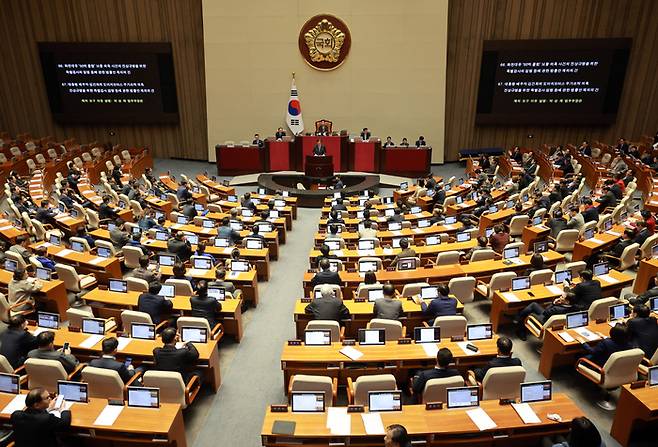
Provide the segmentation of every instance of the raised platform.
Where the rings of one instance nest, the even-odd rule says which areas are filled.
[[[310,179],[301,173],[265,173],[258,176],[257,183],[259,187],[265,188],[269,191],[273,191],[280,190],[289,192],[290,196],[297,197],[299,206],[307,207],[322,208],[325,197],[329,197],[333,195],[336,190],[330,189],[311,189],[313,186]],[[345,196],[355,195],[364,190],[372,190],[376,193],[378,191],[380,183],[380,176],[373,174],[340,174],[341,178],[346,187],[341,190]],[[297,187],[301,184],[305,189]]]

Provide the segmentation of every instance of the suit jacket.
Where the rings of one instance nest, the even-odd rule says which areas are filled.
[[[584,357],[600,366],[603,366],[612,354],[616,352],[631,349],[634,347],[629,343],[619,344],[609,338],[603,340],[592,349],[588,344],[581,345],[590,353]]]
[[[99,206],[99,219],[103,220],[104,219],[115,219],[119,216],[118,215],[110,205],[104,203]]]
[[[75,369],[79,362],[73,355],[69,354],[65,354],[61,351],[36,349],[32,349],[28,354],[27,358],[32,358],[48,360],[58,360],[63,366],[67,373],[71,373]]]
[[[313,155],[319,156],[323,156],[326,155],[326,147],[323,145],[315,145],[313,148]]]
[[[395,257],[391,262],[390,266],[393,267],[397,266],[398,261],[402,258],[415,257],[416,257],[416,251],[410,248],[406,248],[408,249],[403,250],[398,254]]]
[[[43,223],[51,223],[54,221],[54,217],[55,213],[49,209],[41,207],[39,207],[36,212],[35,219],[38,220]]]
[[[612,191],[608,191],[605,195],[601,196],[598,201],[599,203],[598,210],[599,214],[604,212],[607,207],[613,207],[616,205],[617,199],[615,195]]]
[[[89,362],[89,366],[106,369],[113,370],[117,372],[121,378],[124,383],[128,382],[135,374],[135,370],[130,370],[126,367],[124,363],[118,361],[113,357],[103,357],[93,359]]]
[[[278,132],[278,130],[275,134],[275,138],[277,139],[281,139],[286,136],[286,135],[285,131]]]
[[[193,197],[191,192],[185,187],[184,186],[180,186],[176,191],[176,195],[179,201],[185,201],[190,199]]]
[[[395,320],[399,320],[403,315],[402,303],[398,300],[385,297],[375,300],[373,311],[375,318]]]
[[[452,368],[441,368],[437,366],[432,369],[421,371],[413,377],[412,387],[415,394],[419,396],[419,402],[427,381],[433,379],[446,378],[460,375],[459,370]]]
[[[570,218],[570,219],[567,224],[567,229],[575,229],[579,230],[584,226],[585,222],[583,215],[581,213],[577,213],[576,216]]]
[[[153,351],[155,362],[155,370],[179,372],[183,377],[186,372],[195,366],[199,356],[199,353],[192,343],[187,343],[181,349],[176,349],[175,346],[166,346],[155,348]]]
[[[629,246],[634,243],[632,239],[628,239],[630,240],[623,240],[619,242],[612,248],[611,253],[614,256],[618,258],[621,256],[625,248]]]
[[[350,315],[349,311],[342,301],[335,297],[325,298],[319,297],[321,298],[314,298],[312,302],[307,305],[305,309],[305,313],[313,315],[314,319],[318,320],[329,320],[340,321],[344,319],[348,319]]]
[[[585,223],[592,221],[598,221],[599,215],[599,210],[595,207],[591,207],[581,212]]]
[[[222,226],[218,228],[218,233],[217,237],[222,238],[229,239],[230,243],[232,244],[241,239],[240,233],[233,229],[229,226]]]
[[[457,299],[447,296],[439,296],[438,298],[431,300],[429,306],[425,301],[421,301],[421,308],[424,315],[430,316],[432,320],[441,316],[453,316],[457,314]]]
[[[173,302],[159,295],[153,295],[147,292],[143,292],[138,299],[138,311],[148,313],[150,316],[154,324],[159,324],[162,320],[162,314],[169,314],[173,308]]]
[[[651,235],[650,231],[646,228],[645,228],[638,232],[638,233],[633,241],[633,242],[637,243],[641,246]]]
[[[29,332],[19,328],[14,330],[10,328],[0,335],[0,354],[4,355],[14,369],[20,367],[24,362],[27,356],[30,351],[37,348],[37,342],[36,337]]]
[[[39,280],[35,280],[32,278],[29,279],[17,280],[12,279],[8,286],[8,300],[9,304],[14,304],[25,300],[34,301],[33,294],[34,294],[42,289],[43,283]]]
[[[632,344],[636,345],[645,352],[645,355],[648,359],[652,357],[658,347],[658,325],[656,319],[653,317],[643,318],[637,317],[630,319],[627,323],[628,331],[630,335]]]
[[[221,312],[222,306],[220,302],[211,297],[190,296],[191,310],[191,316],[196,317],[205,318],[208,322],[211,328],[212,329],[216,324],[216,313]]]
[[[567,228],[567,221],[563,218],[552,218],[547,222],[547,226],[551,229],[550,234],[551,238],[556,238],[560,231]]]
[[[502,357],[498,356],[489,361],[489,362],[486,366],[482,368],[478,368],[474,369],[475,376],[478,382],[482,382],[486,374],[489,369],[498,367],[515,366],[522,366],[521,360],[517,358],[507,357]]]
[[[126,245],[130,240],[128,233],[115,228],[109,232],[110,239],[115,248],[119,249]]]
[[[361,134],[360,135],[363,140],[367,140],[371,137],[371,133],[369,132],[361,132]]]
[[[178,256],[182,261],[187,261],[192,254],[192,250],[190,245],[185,241],[173,238],[168,240],[167,247],[167,251]]]
[[[234,284],[232,282],[215,280],[208,283],[208,287],[214,286],[217,287],[224,287],[226,292],[234,293],[236,289]]]
[[[144,280],[148,282],[159,281],[161,276],[158,272],[152,271],[146,268],[139,267],[133,270],[133,277]]]
[[[599,280],[592,280],[588,281],[583,281],[573,287],[570,291],[573,295],[571,302],[576,310],[580,311],[589,309],[589,308],[593,301],[601,298],[601,286]]]
[[[70,427],[71,421],[71,412],[67,410],[61,412],[61,419],[49,413],[45,410],[28,409],[16,411],[10,417],[14,433],[15,447],[57,447],[58,443],[55,434]]]
[[[338,273],[328,270],[326,271],[321,271],[316,274],[311,281],[311,286],[312,288],[318,285],[325,284],[330,284],[341,285],[342,283],[340,277]]]

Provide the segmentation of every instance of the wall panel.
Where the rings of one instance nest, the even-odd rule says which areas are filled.
[[[634,138],[644,134],[653,134],[658,128],[658,90],[654,56],[658,53],[658,30],[653,19],[658,13],[658,2],[651,0],[449,0],[448,54],[446,101],[446,160],[457,160],[459,149],[496,146],[529,145],[552,143],[578,142],[584,138],[611,142],[622,136]],[[481,56],[483,40],[499,39],[584,38],[600,38],[604,37],[633,37],[633,46],[616,124],[606,127],[475,126],[475,115]],[[533,140],[528,139],[527,134],[535,135]]]
[[[14,134],[28,131],[35,136],[51,135],[59,139],[73,137],[82,142],[95,140],[132,145],[149,145],[157,157],[177,157],[195,159],[207,159],[207,125],[201,0],[2,0],[0,14],[0,129]],[[180,120],[177,125],[119,125],[97,126],[59,125],[52,120],[43,81],[36,43],[40,41],[100,42],[172,42]],[[112,138],[109,134],[110,129],[116,133]]]

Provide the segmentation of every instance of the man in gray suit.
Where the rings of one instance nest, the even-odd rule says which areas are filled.
[[[585,223],[583,215],[579,211],[579,207],[576,205],[571,205],[569,209],[569,219],[567,223],[567,229],[574,229],[581,230]]]
[[[383,287],[383,297],[375,301],[373,312],[376,318],[382,319],[399,320],[403,315],[402,302],[395,298],[395,288],[390,284],[385,284]]]
[[[55,332],[50,331],[44,331],[37,335],[37,349],[34,349],[28,353],[28,358],[32,358],[48,360],[58,360],[62,365],[68,374],[72,373],[80,362],[71,353],[70,348],[57,350],[55,350],[54,345]]]
[[[306,306],[305,313],[313,315],[314,319],[319,320],[332,320],[340,322],[342,320],[349,319],[350,315],[349,311],[342,301],[334,295],[332,287],[328,284],[323,284],[320,289],[321,297],[317,298],[314,298],[312,302]]]

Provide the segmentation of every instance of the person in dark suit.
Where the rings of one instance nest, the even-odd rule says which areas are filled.
[[[565,288],[565,292],[568,294],[569,300],[573,306],[575,311],[588,310],[593,301],[601,298],[601,286],[599,280],[593,280],[593,275],[591,270],[586,269],[580,272],[581,282],[572,287]]]
[[[311,281],[311,286],[312,288],[318,285],[325,284],[330,284],[341,285],[342,283],[338,272],[332,272],[330,269],[330,264],[327,259],[323,259],[319,264],[320,270],[313,278]]]
[[[329,217],[327,220],[327,225],[334,224],[346,224],[341,212],[341,217],[339,217],[338,210],[333,210],[331,211],[330,212]]]
[[[617,258],[620,258],[625,248],[626,248],[635,242],[632,241],[635,237],[635,231],[630,228],[626,228],[622,236],[622,239],[616,244],[613,247],[607,254]]]
[[[235,285],[231,282],[225,280],[226,276],[226,272],[224,268],[217,268],[215,271],[215,281],[208,282],[208,286],[213,287],[223,287],[226,292],[230,293],[235,294],[236,290]]]
[[[164,345],[153,350],[155,364],[153,369],[163,371],[179,372],[186,384],[196,375],[201,383],[203,377],[201,372],[195,369],[199,354],[192,342],[187,342],[184,346],[179,349],[176,348],[176,343],[179,339],[176,329],[172,327],[168,327],[162,332],[161,337]]]
[[[585,223],[592,221],[598,221],[599,216],[599,212],[597,208],[593,206],[591,198],[587,197],[582,199],[584,210],[583,208],[582,215]]]
[[[36,212],[35,219],[44,224],[55,224],[55,216],[57,213],[55,210],[50,208],[47,199],[40,202],[40,207],[38,207]]]
[[[389,267],[397,267],[398,262],[401,258],[416,257],[416,253],[414,249],[409,248],[409,241],[407,238],[403,238],[399,241],[401,252],[397,254],[391,262]]]
[[[185,238],[183,232],[179,231],[175,235],[174,237],[169,239],[167,245],[167,251],[178,256],[179,259],[184,262],[188,260],[192,254],[192,250],[191,245]]]
[[[423,147],[427,145],[425,139],[423,138],[425,137],[421,135],[415,143],[415,146],[418,148]]]
[[[190,297],[191,309],[191,316],[203,318],[207,320],[211,329],[217,324],[217,320],[216,316],[222,309],[222,303],[213,298],[208,296],[207,292],[208,288],[208,283],[204,280],[200,280],[197,284],[196,295]]]
[[[627,321],[628,333],[631,343],[644,351],[646,357],[650,359],[658,348],[658,324],[656,318],[651,316],[649,307],[643,304],[634,306],[632,318]]]
[[[188,183],[185,181],[181,181],[179,186],[176,192],[176,195],[179,202],[185,202],[194,198],[188,187]]]
[[[30,351],[27,356],[28,358],[32,358],[48,360],[58,360],[62,365],[67,373],[71,374],[79,364],[79,362],[71,353],[70,348],[65,349],[55,350],[54,345],[55,333],[52,331],[45,331],[37,334],[37,348]]]
[[[401,143],[400,142],[399,147],[409,147],[409,143],[406,137],[403,137]]]
[[[319,138],[316,142],[315,146],[313,148],[313,155],[316,156],[325,156],[326,154],[326,148],[322,143],[320,139]]]
[[[489,363],[484,367],[469,371],[469,375],[473,374],[475,378],[478,382],[482,382],[488,370],[492,368],[511,366],[522,366],[521,360],[517,358],[512,358],[512,350],[513,344],[511,339],[502,335],[497,342],[497,348],[498,352],[496,357],[489,361]]]
[[[119,375],[124,383],[127,383],[135,374],[135,370],[132,365],[126,366],[124,362],[117,361],[116,357],[118,345],[118,340],[114,337],[110,337],[102,340],[102,356],[99,358],[93,359],[89,362],[89,366],[99,368],[107,369],[116,371]]]
[[[544,308],[538,302],[532,302],[519,312],[519,314],[512,320],[517,327],[516,334],[523,342],[527,339],[527,330],[525,326],[526,317],[527,319],[531,314],[542,324],[555,315],[562,315],[573,311],[574,309],[568,294],[565,296],[561,296],[553,300],[553,302]]]
[[[394,320],[399,320],[403,315],[402,302],[395,298],[395,288],[390,284],[385,284],[383,287],[383,297],[375,301],[373,308],[373,313],[376,318]]]
[[[603,185],[602,190],[603,194],[599,197],[598,202],[599,203],[598,208],[598,214],[602,214],[606,208],[615,206],[617,202],[615,195],[611,190],[609,185]]]
[[[331,287],[326,285],[321,288],[321,297],[312,299],[314,300],[305,307],[305,313],[312,314],[314,319],[319,320],[331,320],[341,322],[339,321],[351,318],[349,310],[340,299],[335,296]]]
[[[362,140],[366,141],[367,140],[371,137],[371,134],[367,127],[364,127],[360,135],[362,139]]]
[[[116,249],[120,249],[124,246],[130,242],[130,236],[126,230],[125,232],[125,222],[122,218],[117,218],[115,222],[115,227],[109,231],[109,236],[111,241],[113,245]]]
[[[138,311],[148,313],[150,316],[154,324],[159,324],[163,319],[163,315],[168,316],[171,312],[173,308],[173,302],[162,296],[158,295],[162,287],[160,283],[155,281],[150,283],[148,292],[143,292],[138,298]]]
[[[286,133],[280,126],[275,134],[276,141],[277,140],[282,140],[286,135]]]
[[[413,297],[414,302],[420,305],[423,315],[430,318],[428,323],[430,326],[434,324],[434,320],[438,317],[443,316],[453,316],[457,314],[457,305],[458,303],[456,298],[449,296],[449,287],[445,284],[439,284],[437,287],[439,296],[436,298],[430,301],[429,305],[422,299],[418,296]]]
[[[264,147],[264,141],[260,138],[259,134],[256,133],[252,142],[252,145],[258,146],[260,148]]]
[[[37,348],[37,338],[27,330],[27,322],[21,314],[10,318],[7,330],[0,335],[0,354],[5,356],[8,361],[14,369],[22,366],[30,351]]]
[[[391,147],[395,147],[395,143],[392,141],[392,137],[390,136],[389,135],[386,139],[386,140],[383,145],[384,148]]]
[[[344,188],[345,187],[344,183],[341,178],[342,177],[336,176],[334,180],[333,190],[339,190]]]
[[[335,200],[336,204],[332,206],[331,211],[347,211],[347,207],[344,203],[344,200],[341,198],[336,198]]]
[[[13,412],[10,418],[13,430],[13,439],[15,443],[15,447],[56,447],[59,445],[56,434],[66,430],[71,426],[71,410],[61,410],[60,418],[48,412],[54,410],[56,400],[51,398],[50,394],[45,388],[35,388],[28,393],[25,399],[26,409]]]
[[[645,221],[636,221],[636,230],[637,232],[633,242],[637,243],[641,246],[652,234],[646,225]]]
[[[553,213],[553,217],[545,224],[550,228],[550,238],[556,239],[560,231],[567,228],[567,222],[563,215],[562,211],[558,209]]]
[[[99,219],[101,220],[108,219],[112,219],[114,220],[120,217],[118,214],[110,204],[110,197],[111,196],[107,195],[103,197],[103,203],[99,207]]]
[[[593,348],[586,343],[582,343],[582,346],[588,353],[585,358],[602,367],[613,353],[634,348],[629,341],[629,334],[627,326],[622,323],[616,325],[610,329],[610,338],[606,338],[601,341]]]
[[[592,153],[592,150],[590,145],[587,140],[584,140],[578,149],[581,153],[582,154],[586,156],[591,157]]]
[[[414,394],[418,396],[418,402],[422,401],[421,396],[424,390],[426,384],[430,379],[446,378],[460,375],[459,371],[454,368],[450,368],[450,365],[454,363],[453,354],[448,348],[442,348],[438,350],[436,359],[437,363],[435,367],[431,369],[418,372],[413,378],[412,387]]]
[[[122,171],[121,166],[119,166],[115,165],[112,170],[111,176],[113,180],[116,185],[116,187],[121,188],[122,186],[122,178],[123,174]]]
[[[616,149],[625,154],[628,154],[629,150],[629,145],[624,138],[620,138],[617,147],[616,145]]]

